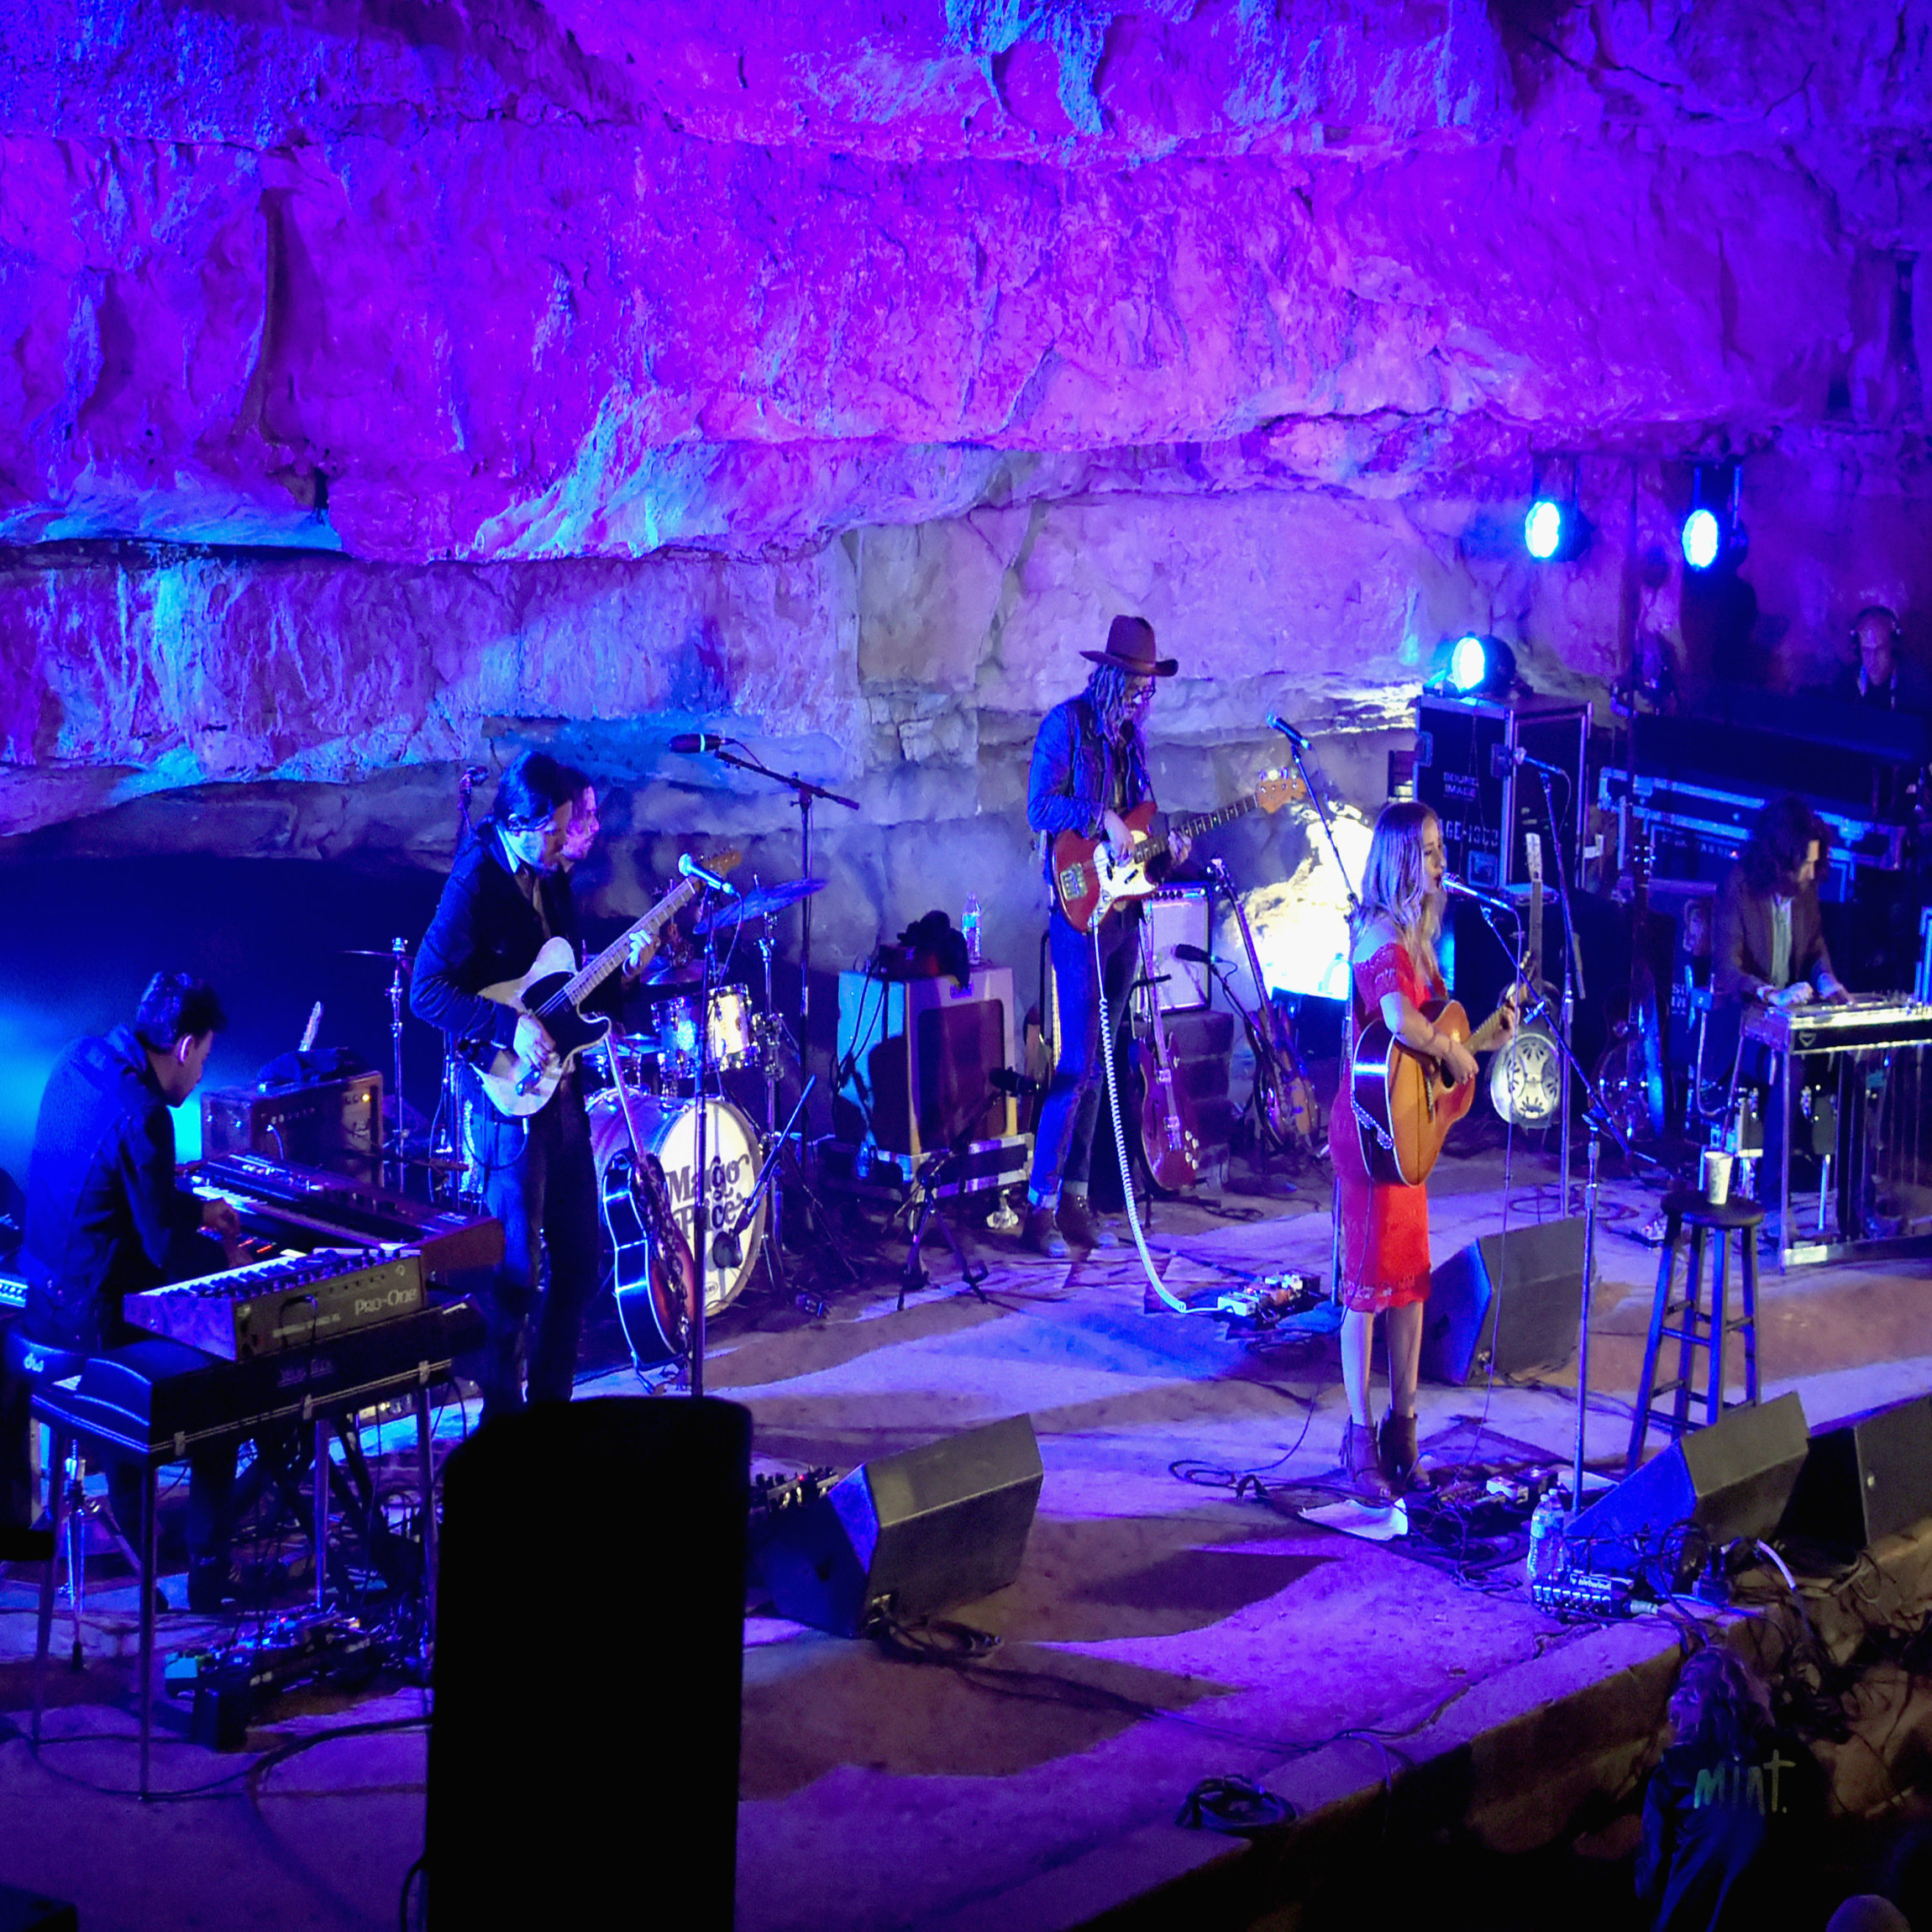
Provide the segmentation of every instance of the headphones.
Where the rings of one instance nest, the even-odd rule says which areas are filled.
[[[1862,607],[1853,618],[1850,630],[1850,640],[1855,651],[1861,648],[1860,634],[1867,619],[1882,616],[1888,621],[1890,630],[1890,642],[1896,652],[1903,644],[1902,627],[1897,615],[1887,606],[1873,603]]]

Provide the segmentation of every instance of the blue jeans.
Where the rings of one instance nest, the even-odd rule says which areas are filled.
[[[483,1392],[483,1419],[522,1409],[529,1401],[564,1401],[570,1399],[585,1310],[596,1289],[599,1268],[599,1204],[586,1111],[572,1074],[539,1111],[520,1120],[499,1114],[475,1079],[464,1079],[470,1152],[483,1169],[483,1210],[503,1222],[506,1247],[503,1264],[462,1284],[476,1296],[485,1318],[486,1337],[477,1379]]]
[[[1085,1191],[1092,1145],[1106,1076],[1100,1042],[1100,979],[1096,979],[1094,936],[1079,933],[1056,906],[1051,916],[1050,943],[1060,1028],[1059,1058],[1041,1112],[1028,1191],[1031,1204],[1057,1205],[1064,1185]],[[1100,967],[1116,1048],[1126,1021],[1127,992],[1138,958],[1140,909],[1131,905],[1105,920],[1100,935]]]

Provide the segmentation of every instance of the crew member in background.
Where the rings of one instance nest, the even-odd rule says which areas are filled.
[[[224,1016],[212,989],[186,974],[160,973],[148,984],[132,1024],[74,1043],[56,1063],[42,1095],[31,1159],[21,1264],[29,1285],[24,1326],[29,1339],[54,1348],[96,1355],[150,1336],[124,1319],[124,1296],[221,1269],[228,1263],[216,1235],[239,1235],[239,1220],[227,1202],[205,1200],[176,1184],[173,1108],[186,1103],[197,1085]],[[229,1514],[237,1453],[230,1443],[199,1448],[190,1456],[188,1599],[196,1612],[213,1614],[233,1592],[229,1568]],[[141,1546],[140,1467],[116,1460],[107,1467],[115,1523],[134,1547]]]
[[[587,1118],[575,1069],[566,1073],[539,1110],[519,1117],[499,1110],[475,1073],[501,1052],[544,1072],[555,1065],[554,1043],[538,1016],[484,995],[485,989],[522,979],[547,940],[562,937],[579,955],[578,915],[561,863],[583,781],[543,753],[525,752],[500,780],[490,815],[460,851],[420,950],[412,984],[412,1010],[449,1035],[465,1064],[461,1078],[466,1151],[482,1172],[485,1209],[504,1223],[506,1259],[479,1289],[488,1333],[479,1374],[485,1420],[522,1408],[526,1401],[570,1399],[585,1308],[596,1289],[599,1262],[597,1187]],[[637,940],[627,964],[634,971],[645,953]]]
[[[1862,608],[1852,622],[1851,640],[1857,656],[1854,663],[1840,673],[1830,694],[1840,701],[1859,704],[1891,711],[1923,716],[1932,710],[1932,693],[1901,658],[1902,633],[1898,617],[1888,606],[1875,604]]]
[[[1048,711],[1037,733],[1030,769],[1029,824],[1047,843],[1048,884],[1053,895],[1049,939],[1060,1032],[1058,1059],[1038,1121],[1022,1239],[1031,1249],[1053,1258],[1066,1257],[1068,1239],[1085,1248],[1116,1247],[1118,1240],[1090,1209],[1088,1184],[1089,1158],[1105,1079],[1100,1010],[1102,983],[1117,1040],[1127,1017],[1127,993],[1137,955],[1142,913],[1136,900],[1108,912],[1100,927],[1100,975],[1096,976],[1095,941],[1065,918],[1053,879],[1052,841],[1065,831],[1104,840],[1123,858],[1134,843],[1125,816],[1151,799],[1143,729],[1157,680],[1175,675],[1177,660],[1157,658],[1153,627],[1142,617],[1115,617],[1104,649],[1079,654],[1095,666],[1083,692]],[[1182,864],[1188,847],[1183,838],[1172,846],[1169,864]]]

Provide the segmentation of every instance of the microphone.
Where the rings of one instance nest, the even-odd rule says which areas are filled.
[[[715,752],[723,749],[735,741],[722,734],[708,732],[685,732],[674,735],[669,742],[670,751],[679,753],[691,753]]]
[[[988,1075],[990,1084],[997,1091],[1018,1097],[1026,1096],[1043,1091],[1047,1084],[1038,1079],[1001,1066],[992,1069]]]
[[[1269,714],[1266,721],[1269,727],[1286,737],[1292,747],[1298,751],[1305,750],[1310,743],[1307,737],[1296,727],[1277,715]]]
[[[1211,955],[1205,950],[1187,942],[1177,942],[1171,949],[1173,957],[1184,963],[1212,967],[1214,963]]]
[[[1513,902],[1505,896],[1488,892],[1473,886],[1456,875],[1445,873],[1442,880],[1443,889],[1450,894],[1496,910],[1506,911],[1513,914],[1516,910]]]
[[[1525,765],[1552,776],[1568,776],[1562,768],[1530,756],[1524,748],[1498,743],[1490,748],[1491,776],[1498,778],[1504,777],[1514,769]]]
[[[711,890],[733,898],[741,896],[738,889],[717,873],[704,866],[688,853],[680,856],[678,870],[686,878],[698,881]]]

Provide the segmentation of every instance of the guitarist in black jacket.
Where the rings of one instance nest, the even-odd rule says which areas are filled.
[[[463,1077],[465,1147],[482,1170],[484,1206],[505,1225],[506,1259],[479,1288],[488,1332],[480,1375],[486,1419],[518,1410],[529,1401],[570,1399],[585,1308],[595,1290],[599,1264],[597,1186],[585,1108],[574,1069],[537,1112],[519,1118],[500,1113],[472,1069],[505,1048],[532,1065],[547,1068],[554,1057],[551,1039],[537,1017],[482,996],[482,988],[522,978],[548,938],[563,936],[579,949],[577,913],[559,861],[574,813],[577,788],[566,771],[544,753],[525,752],[500,780],[491,814],[462,846],[419,953],[412,987],[412,1010],[449,1034],[466,1065]]]

